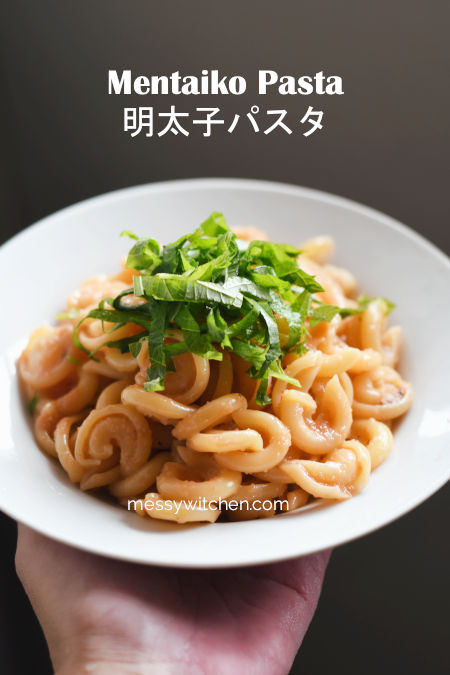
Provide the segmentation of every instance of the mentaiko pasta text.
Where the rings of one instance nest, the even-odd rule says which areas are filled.
[[[306,137],[323,128],[322,122],[324,111],[310,106],[299,116],[297,111],[292,115],[279,104],[272,110],[254,103],[244,115],[242,111],[231,114],[223,112],[220,107],[203,105],[192,110],[181,109],[173,104],[161,110],[152,106],[125,107],[123,111],[123,130],[133,138],[139,136],[150,138],[176,135],[179,139],[189,137],[194,130],[207,137],[221,133],[232,133],[244,130],[265,135],[275,132],[290,135],[297,131]],[[184,75],[177,70],[168,75],[136,75],[130,70],[108,70],[108,95],[181,95],[185,96],[208,95],[243,95],[247,89],[247,79],[241,75],[225,76],[218,70],[203,69],[200,76],[188,74]],[[340,95],[344,94],[342,78],[336,75],[327,75],[322,71],[309,75],[281,75],[274,70],[258,70],[255,95],[278,94],[282,96],[291,95]]]
[[[122,70],[120,74],[117,70],[108,70],[108,94],[167,95],[243,95],[247,89],[247,79],[241,75],[222,75],[219,70],[209,70],[203,69],[200,76],[188,74],[184,75],[177,70],[168,75],[134,75],[131,70]],[[327,75],[322,71],[317,72],[313,75],[302,75],[298,77],[291,75],[280,75],[274,70],[259,70],[257,80],[257,91],[259,95],[276,92],[281,95],[309,95],[313,94],[324,95],[344,95],[342,77],[335,75]]]

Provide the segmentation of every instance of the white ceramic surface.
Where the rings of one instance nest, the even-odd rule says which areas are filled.
[[[228,179],[203,179],[154,184],[118,191],[69,207],[35,224],[4,245],[0,252],[3,319],[0,335],[0,508],[11,516],[53,538],[93,552],[132,561],[182,567],[224,567],[270,562],[310,553],[357,538],[401,516],[432,494],[450,478],[450,312],[450,260],[423,238],[385,215],[347,200],[321,192],[276,183]],[[363,493],[343,503],[317,506],[271,519],[237,523],[221,523],[180,527],[139,517],[83,492],[69,482],[61,469],[38,449],[18,390],[15,363],[29,333],[40,324],[50,321],[63,306],[68,293],[87,277],[103,272],[114,273],[130,242],[118,235],[124,228],[168,242],[197,226],[213,210],[223,211],[230,225],[251,224],[267,230],[273,240],[295,244],[312,235],[329,234],[336,240],[336,263],[349,268],[356,276],[364,293],[387,296],[398,304],[390,320],[403,326],[406,338],[400,371],[415,386],[414,406],[395,431],[395,446],[387,461],[376,470]]]

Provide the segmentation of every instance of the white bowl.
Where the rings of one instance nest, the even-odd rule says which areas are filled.
[[[383,526],[418,505],[446,482],[450,475],[449,325],[450,321],[450,262],[439,250],[417,234],[383,214],[350,201],[318,191],[269,182],[229,179],[202,179],[153,184],[114,192],[77,204],[40,221],[8,242],[0,251],[0,267],[3,308],[0,336],[1,359],[0,452],[0,508],[12,517],[53,538],[88,551],[130,561],[180,567],[227,567],[270,562],[307,554],[354,539]],[[414,384],[415,398],[412,408],[396,429],[394,449],[386,462],[376,469],[363,493],[343,503],[313,506],[303,511],[255,521],[181,526],[138,517],[72,485],[57,464],[42,453],[37,446],[19,394],[15,362],[31,331],[63,309],[67,295],[85,278],[102,272],[113,273],[130,244],[118,235],[124,228],[168,242],[193,229],[214,210],[223,212],[231,225],[250,224],[266,229],[273,240],[295,244],[316,234],[330,234],[336,241],[336,263],[349,268],[356,276],[364,293],[389,297],[397,304],[392,320],[404,326],[405,346],[400,370]]]

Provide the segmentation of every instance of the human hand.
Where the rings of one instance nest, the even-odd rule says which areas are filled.
[[[82,552],[51,540],[20,524],[15,566],[45,633],[55,671],[59,675],[167,674],[236,674],[281,675],[288,672],[316,608],[329,555],[325,552],[277,564],[226,570],[192,570],[170,569],[125,563]]]

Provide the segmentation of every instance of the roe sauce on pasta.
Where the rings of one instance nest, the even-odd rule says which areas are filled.
[[[86,281],[72,293],[57,325],[37,328],[17,363],[20,381],[32,415],[37,442],[83,490],[103,490],[141,516],[179,522],[215,522],[220,516],[234,521],[265,517],[300,508],[313,499],[346,500],[361,491],[369,480],[371,471],[387,458],[393,444],[391,421],[407,412],[412,402],[412,389],[396,369],[403,339],[400,326],[387,326],[392,303],[383,298],[358,297],[356,281],[351,272],[328,263],[334,244],[328,236],[311,239],[298,248],[288,244],[275,244],[254,227],[229,228],[221,214],[214,213],[193,232],[168,245],[126,232],[134,241],[122,270],[114,277],[99,276]]]

